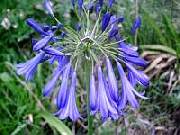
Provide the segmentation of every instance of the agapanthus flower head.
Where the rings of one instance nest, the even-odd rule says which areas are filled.
[[[135,108],[139,108],[138,98],[147,99],[144,95],[144,92],[139,92],[135,90],[137,84],[147,87],[149,83],[148,77],[144,74],[142,70],[148,63],[141,57],[137,51],[138,48],[128,43],[124,37],[120,35],[122,27],[118,25],[124,22],[124,17],[113,14],[110,9],[115,1],[116,0],[98,0],[87,3],[82,0],[71,0],[74,10],[79,11],[77,15],[80,21],[73,24],[77,24],[74,28],[64,25],[58,20],[53,12],[53,8],[50,0],[44,0],[44,8],[57,23],[55,26],[40,24],[32,18],[27,19],[27,24],[40,34],[40,38],[34,39],[32,41],[32,46],[33,50],[36,55],[34,58],[22,64],[17,65],[17,73],[25,76],[26,80],[32,79],[36,70],[38,65],[46,61],[50,62],[50,66],[55,65],[56,68],[54,70],[50,81],[45,86],[43,90],[43,95],[47,97],[55,97],[54,102],[57,108],[55,115],[61,119],[69,118],[73,121],[75,121],[81,117],[78,108],[81,107],[76,105],[76,92],[77,88],[76,85],[81,85],[79,80],[78,84],[78,75],[82,76],[82,70],[86,67],[90,65],[89,75],[90,85],[89,91],[86,89],[87,96],[89,100],[88,107],[91,115],[100,115],[103,121],[109,118],[114,120],[120,117],[128,104]],[[132,27],[133,31],[140,27],[141,21],[137,18]],[[104,5],[108,8],[107,12],[102,10]],[[94,19],[91,18],[91,14],[96,14]],[[57,85],[58,89],[54,90]],[[85,81],[84,77],[82,81]]]

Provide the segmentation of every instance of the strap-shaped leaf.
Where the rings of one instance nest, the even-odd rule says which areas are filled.
[[[64,125],[62,121],[61,121],[57,118],[53,116],[53,115],[49,113],[44,111],[45,112],[41,112],[40,115],[40,116],[44,118],[47,123],[51,126],[56,128],[59,133],[63,135],[72,135],[72,133],[70,129],[65,125]]]

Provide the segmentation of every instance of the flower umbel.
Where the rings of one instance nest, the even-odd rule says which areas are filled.
[[[147,87],[149,83],[148,77],[144,74],[142,70],[147,64],[147,63],[144,59],[140,57],[137,51],[137,47],[134,47],[126,41],[124,37],[120,35],[122,27],[119,27],[119,24],[124,22],[124,17],[115,15],[110,11],[116,1],[112,0],[107,1],[103,0],[92,1],[88,3],[82,0],[71,0],[73,8],[76,12],[79,20],[74,26],[73,28],[62,24],[55,16],[52,5],[51,0],[44,0],[44,7],[46,11],[57,23],[57,25],[53,26],[39,24],[38,22],[31,18],[27,19],[27,24],[35,30],[40,35],[40,39],[33,39],[32,43],[33,51],[37,54],[34,58],[22,64],[17,65],[17,73],[25,76],[26,80],[30,80],[32,79],[37,68],[38,64],[48,61],[52,65],[57,65],[52,75],[52,78],[45,86],[43,90],[43,95],[47,97],[55,96],[55,104],[57,108],[55,115],[61,119],[69,118],[73,121],[75,121],[81,117],[76,102],[76,91],[79,92],[76,86],[80,85],[79,76],[82,76],[83,67],[87,66],[86,63],[91,64],[91,73],[89,73],[90,83],[89,93],[86,91],[89,101],[90,114],[93,115],[100,114],[103,121],[109,118],[114,120],[119,118],[126,107],[128,103],[133,107],[138,109],[139,105],[137,97],[143,99],[147,99],[143,94],[135,90],[135,87],[138,83],[143,86]],[[141,22],[140,18],[137,18],[132,27],[132,34],[140,27]],[[59,91],[54,90],[55,86],[59,84],[60,82]],[[104,14],[104,10],[102,10],[105,5],[109,9]],[[95,19],[91,18],[94,13]],[[120,80],[118,80],[118,75],[120,76]]]

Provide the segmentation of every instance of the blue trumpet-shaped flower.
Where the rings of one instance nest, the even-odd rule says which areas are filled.
[[[114,73],[113,68],[109,59],[107,57],[106,59],[107,68],[108,74],[108,85],[111,92],[110,93],[111,96],[114,101],[117,102],[118,98],[118,90],[117,81]]]
[[[38,54],[34,57],[34,58],[30,60],[25,63],[23,63],[17,64],[17,73],[20,75],[24,75],[24,76],[26,80],[30,80],[33,79],[34,75],[35,71],[36,72],[38,64],[42,61],[45,55],[45,54],[46,53],[42,52]]]
[[[98,107],[98,111],[100,112],[103,122],[104,121],[109,117],[114,118],[112,119],[117,119],[118,115],[117,108],[115,108],[115,106],[110,102],[111,100],[110,101],[110,96],[108,96],[107,89],[105,84],[103,75],[101,67],[99,65],[98,70],[98,99],[97,97],[98,101],[97,103]]]
[[[133,64],[127,63],[126,64],[126,65],[130,73],[131,78],[135,79],[137,82],[144,86],[148,86],[149,84],[149,78],[141,71],[136,70],[132,65]],[[133,80],[132,82],[134,82]]]
[[[76,82],[76,72],[73,72],[72,74],[72,78],[71,85],[70,89],[67,89],[67,99],[66,99],[64,107],[61,108],[55,115],[59,117],[60,119],[64,119],[68,117],[70,117],[72,121],[75,121],[80,118],[80,114],[77,107],[76,102],[75,92]]]
[[[135,95],[143,99],[148,99],[141,94],[136,91],[128,80],[124,71],[120,63],[117,62],[118,71],[121,78],[122,85],[122,89],[121,98],[119,99],[118,108],[120,110],[125,108],[127,101],[131,104],[132,107],[137,108],[139,107],[139,104],[135,96]]]
[[[70,73],[71,65],[69,62],[66,66],[66,67],[63,73],[61,86],[56,99],[56,103],[58,108],[60,109],[64,107],[66,105],[68,93],[68,87],[69,77]]]

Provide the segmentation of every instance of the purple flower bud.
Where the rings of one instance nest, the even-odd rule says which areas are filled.
[[[38,54],[34,57],[34,58],[30,60],[25,63],[23,63],[17,64],[17,73],[20,75],[24,75],[26,80],[27,80],[27,81],[32,79],[34,77],[34,73],[36,72],[38,64],[40,63],[43,58],[44,58],[45,54],[46,53],[42,52]]]
[[[39,23],[38,23],[32,18],[28,18],[26,21],[29,26],[31,27],[40,34],[44,35],[48,35],[47,34],[42,28]]]
[[[51,39],[53,37],[51,36],[46,36],[40,40],[33,46],[33,50],[36,51],[37,51],[45,47]]]
[[[52,6],[52,2],[49,0],[44,0],[44,1],[43,5],[45,9],[48,13],[49,14],[54,17],[53,9]]]
[[[139,17],[137,17],[134,22],[132,27],[131,28],[131,33],[134,35],[137,29],[140,28],[141,24],[141,18]]]
[[[104,14],[102,20],[102,31],[104,32],[106,29],[109,23],[111,16],[112,15],[108,12]]]

